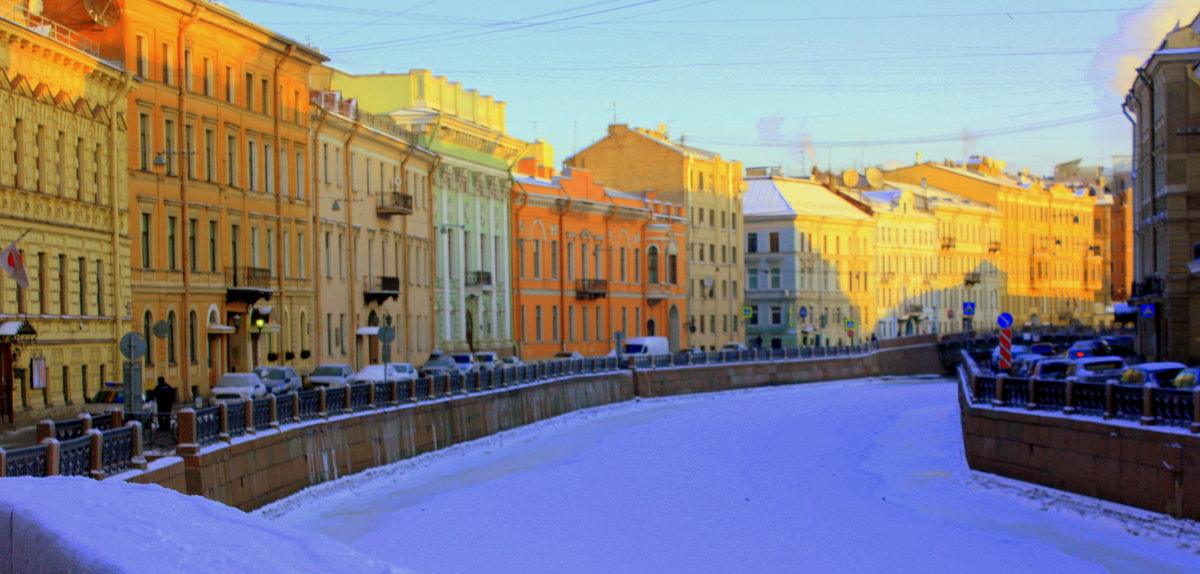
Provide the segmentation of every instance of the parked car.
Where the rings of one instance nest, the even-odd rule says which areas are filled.
[[[1035,343],[1030,346],[1030,352],[1046,356],[1051,356],[1057,354],[1055,347],[1052,343]]]
[[[727,342],[722,346],[721,351],[747,351],[748,347],[745,343],[737,342]]]
[[[1013,358],[1011,372],[1014,376],[1023,377],[1030,376],[1038,362],[1046,359],[1046,356],[1041,354],[1031,352],[1022,354]]]
[[[263,366],[254,368],[254,372],[258,375],[267,386],[270,391],[275,394],[280,394],[294,392],[299,392],[303,387],[303,383],[301,378],[294,368],[287,366]]]
[[[1076,359],[1085,357],[1108,356],[1112,356],[1111,350],[1105,341],[1098,339],[1086,339],[1077,341],[1070,346],[1067,351],[1068,358]]]
[[[1108,335],[1100,338],[1110,347],[1111,354],[1126,357],[1134,357],[1136,353],[1133,337],[1129,335]]]
[[[257,373],[251,372],[247,373],[226,373],[219,378],[216,386],[212,390],[211,395],[213,402],[251,400],[265,397],[269,391],[267,386]]]
[[[475,372],[479,370],[480,366],[474,354],[468,353],[452,353],[450,358],[454,363],[460,374],[467,374]]]
[[[1025,345],[1013,344],[1010,347],[1010,357],[1014,358],[1021,354],[1028,353],[1029,351],[1029,347]],[[991,360],[995,370],[999,370],[1000,360],[1000,347],[998,346],[993,349]]]
[[[507,356],[501,358],[501,367],[516,367],[521,366],[525,364],[519,357],[513,356]]]
[[[667,355],[671,354],[668,338],[659,336],[649,336],[645,337],[634,337],[626,340],[622,349],[622,355],[638,357],[645,356],[645,357]]]
[[[393,362],[388,364],[388,366],[398,372],[401,380],[415,381],[420,376],[418,370],[411,363]]]
[[[561,351],[556,353],[553,357],[553,359],[581,359],[585,358],[581,353],[574,351]]]
[[[1123,372],[1120,380],[1121,384],[1143,384],[1149,382],[1161,387],[1173,387],[1175,379],[1179,373],[1188,367],[1184,364],[1176,362],[1153,362],[1134,365],[1129,367]]]
[[[475,352],[475,358],[480,370],[490,370],[500,366],[500,359],[497,353],[488,351]]]
[[[415,380],[415,370],[410,372],[399,367],[404,364],[410,368],[412,366],[405,363],[390,363],[386,365],[378,364],[369,365],[365,366],[353,376],[348,379],[348,384],[378,383],[390,381]]]
[[[1200,367],[1188,367],[1178,373],[1173,381],[1171,386],[1178,388],[1191,388],[1195,386],[1198,380],[1200,382]]]
[[[453,360],[448,357],[443,356],[429,359],[420,369],[419,372],[422,377],[442,376],[455,372],[457,368]]]
[[[1097,357],[1087,357],[1076,359],[1067,372],[1066,380],[1080,382],[1106,382],[1110,380],[1119,380],[1126,366],[1123,358],[1116,356],[1099,356]]]
[[[344,386],[348,384],[348,380],[355,374],[355,369],[349,364],[327,363],[320,365],[309,374],[308,381],[311,386],[316,387],[324,387],[328,388]]]
[[[1046,358],[1037,363],[1034,368],[1031,377],[1044,380],[1064,380],[1067,372],[1074,361],[1066,358]]]

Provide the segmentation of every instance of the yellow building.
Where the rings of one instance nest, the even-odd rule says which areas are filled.
[[[433,234],[431,172],[438,159],[434,153],[415,144],[417,136],[387,118],[362,112],[352,94],[325,90],[313,92],[314,129],[311,147],[315,151],[316,229],[315,259],[318,297],[316,304],[315,351],[320,362],[349,363],[357,368],[381,362],[386,337],[379,337],[381,326],[393,329],[390,361],[422,364],[434,347],[433,301]],[[318,74],[318,85],[327,85],[325,74]]]
[[[592,171],[599,182],[612,188],[627,191],[655,190],[658,200],[683,205],[690,223],[687,227],[688,311],[690,317],[682,333],[665,333],[691,346],[713,351],[729,341],[747,341],[740,324],[743,295],[741,280],[744,273],[742,195],[745,189],[740,162],[724,160],[719,154],[671,141],[664,125],[654,130],[615,124],[609,126],[606,136],[566,160],[565,165]]]
[[[81,404],[107,381],[122,380],[117,341],[130,327],[129,241],[127,236],[126,177],[124,170],[111,168],[121,163],[126,145],[126,94],[134,80],[99,57],[98,46],[48,18],[25,10],[26,3],[4,2],[5,17],[0,28],[8,39],[0,49],[0,156],[6,158],[0,165],[0,242],[5,248],[25,232],[19,243],[30,282],[25,290],[12,278],[0,272],[0,424],[70,416],[82,410]]]
[[[329,88],[354,95],[361,109],[387,117],[418,137],[418,144],[439,154],[437,168],[432,176],[434,229],[435,305],[433,313],[437,347],[446,351],[467,350],[478,351],[489,350],[507,354],[514,353],[511,267],[510,260],[510,171],[527,144],[506,134],[505,103],[424,70],[413,70],[407,73],[354,76],[335,71]]]
[[[938,187],[975,201],[995,207],[1002,215],[1002,228],[996,250],[1001,275],[1001,311],[1012,314],[1016,325],[1093,325],[1095,320],[1094,307],[1095,292],[1102,286],[1101,274],[1105,268],[1098,253],[1090,248],[1095,242],[1093,220],[1094,198],[1061,185],[1044,186],[1041,182],[1024,177],[1014,178],[1003,174],[1004,164],[987,158],[973,158],[964,166],[947,164],[925,163],[889,171],[884,175],[887,179],[905,183]]]
[[[312,241],[308,85],[311,69],[326,59],[314,50],[253,23],[221,4],[193,1],[127,0],[119,10],[91,13],[79,2],[46,0],[46,12],[70,17],[78,32],[99,44],[102,57],[117,60],[139,80],[129,95],[129,144],[120,164],[128,168],[133,301],[129,309],[135,327],[149,342],[144,379],[163,376],[180,388],[181,400],[204,394],[220,374],[267,364],[289,364],[303,371],[314,364],[311,354],[314,289],[309,248]]]

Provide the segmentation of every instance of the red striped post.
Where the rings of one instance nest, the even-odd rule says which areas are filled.
[[[1011,329],[1005,329],[1000,330],[1000,368],[1003,370],[1008,370],[1011,366],[1011,344],[1012,336]]]

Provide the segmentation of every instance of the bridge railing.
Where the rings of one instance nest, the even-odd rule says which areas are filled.
[[[70,474],[102,478],[130,469],[147,467],[143,446],[158,436],[152,429],[162,415],[170,417],[176,455],[196,454],[204,447],[292,424],[425,401],[438,400],[514,386],[541,383],[553,378],[595,375],[629,369],[669,368],[682,366],[781,360],[812,360],[878,351],[878,343],[851,346],[777,349],[757,349],[704,352],[684,352],[654,357],[601,357],[553,360],[466,374],[457,374],[289,393],[252,400],[225,402],[205,408],[185,408],[167,416],[149,412],[128,415],[119,410],[58,421],[40,421],[38,428],[39,444],[10,450],[0,449],[0,476],[44,476]],[[1184,407],[1177,400],[1162,408],[1174,414]]]
[[[1168,426],[1188,429],[1191,433],[1200,433],[1200,386],[1184,389],[1160,387],[1153,383],[1129,385],[1112,380],[1105,382],[1087,382],[1067,380],[1010,377],[981,369],[969,353],[964,350],[961,357],[960,380],[971,405],[1031,410],[1055,411],[1070,415],[1132,421],[1147,426]]]

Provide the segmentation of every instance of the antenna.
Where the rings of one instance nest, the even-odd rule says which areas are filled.
[[[613,124],[617,124],[618,123],[617,108],[617,104],[614,100],[612,103],[613,123]]]

